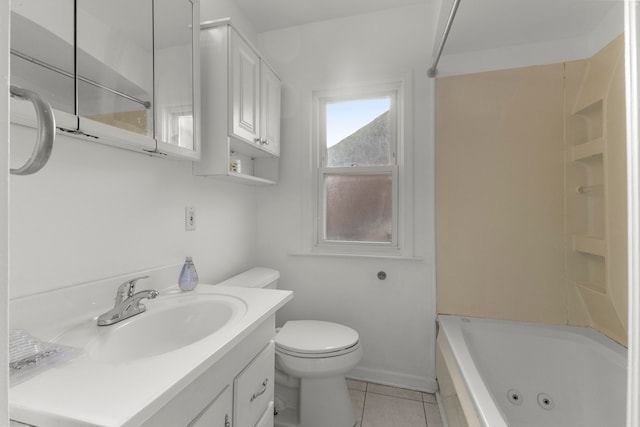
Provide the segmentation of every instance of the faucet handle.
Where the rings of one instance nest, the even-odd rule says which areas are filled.
[[[147,275],[146,276],[142,276],[131,279],[125,282],[118,287],[116,298],[116,305],[120,303],[125,299],[133,296],[135,291],[135,286],[138,280],[145,279],[151,277]]]

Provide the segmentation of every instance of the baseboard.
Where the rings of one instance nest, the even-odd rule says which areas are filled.
[[[439,389],[435,378],[426,378],[389,371],[379,370],[363,367],[356,367],[346,375],[348,378],[375,383],[430,393],[434,393]]]

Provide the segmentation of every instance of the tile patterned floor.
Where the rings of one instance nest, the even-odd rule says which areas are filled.
[[[421,392],[348,379],[347,382],[357,419],[356,427],[443,427],[435,395]]]

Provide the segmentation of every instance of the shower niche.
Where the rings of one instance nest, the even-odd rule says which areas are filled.
[[[568,221],[573,242],[574,262],[569,264],[570,275],[582,286],[586,286],[601,292],[605,290],[606,277],[605,270],[606,259],[605,194],[604,172],[605,142],[603,136],[602,110],[603,104],[601,99],[583,108],[569,114],[566,125],[567,139],[570,143],[569,158],[566,179],[568,188],[566,192]]]
[[[623,40],[621,35],[589,60],[566,62],[565,111],[565,213],[567,278],[573,285],[573,295],[579,295],[591,325],[624,343],[626,339],[626,191],[624,69]]]

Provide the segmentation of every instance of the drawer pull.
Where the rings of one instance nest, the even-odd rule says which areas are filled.
[[[262,383],[262,387],[261,390],[253,394],[250,400],[250,402],[252,402],[257,398],[266,392],[267,389],[268,379],[267,377]]]

